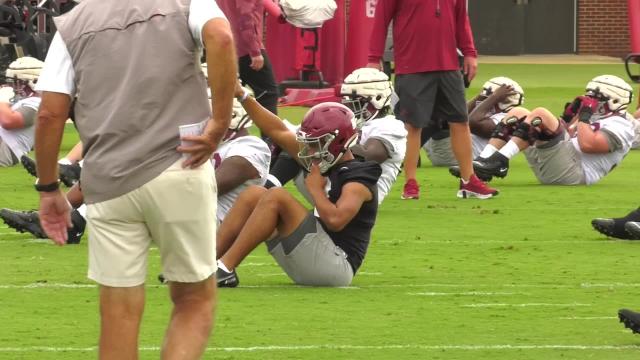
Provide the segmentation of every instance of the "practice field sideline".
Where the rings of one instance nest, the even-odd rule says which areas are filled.
[[[380,209],[368,256],[352,287],[332,289],[299,287],[292,284],[262,246],[239,267],[240,288],[220,290],[215,333],[204,358],[214,359],[640,359],[640,337],[623,328],[615,316],[618,309],[624,307],[640,310],[639,242],[609,240],[591,229],[590,219],[603,216],[619,216],[640,205],[640,151],[632,151],[618,168],[596,185],[588,187],[539,186],[521,154],[514,159],[508,177],[491,183],[502,192],[497,198],[485,201],[456,199],[457,182],[445,168],[433,168],[425,157],[418,174],[423,192],[419,201],[401,201],[402,174]],[[13,231],[0,222],[0,359],[95,359],[99,324],[96,286],[86,279],[87,250],[85,237],[80,245],[60,247]],[[510,76],[524,86],[527,107],[548,106],[556,112],[581,92],[588,79],[607,72],[625,78],[623,65],[523,65],[481,64],[479,76],[466,96],[472,97],[487,78],[500,75]],[[155,280],[159,270],[158,251],[152,251],[148,276],[147,301],[140,339],[141,359],[157,359],[169,310],[167,290]],[[21,168],[0,169],[0,207],[30,209],[37,206],[37,194],[32,189],[33,179]],[[298,123],[304,109],[282,108],[282,116]],[[78,138],[74,129],[68,124],[63,145],[66,152]]]

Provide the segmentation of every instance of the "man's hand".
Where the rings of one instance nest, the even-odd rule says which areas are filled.
[[[473,57],[466,56],[464,57],[463,70],[464,74],[466,74],[469,81],[471,81],[475,78],[477,71],[478,66],[477,63],[477,58]]]
[[[516,94],[512,86],[506,85],[501,85],[501,86],[497,88],[493,94],[497,99],[500,103],[504,100],[509,96]]]
[[[316,191],[320,191],[324,194],[324,189],[328,180],[325,177],[321,175],[319,167],[317,164],[312,164],[310,172],[305,179],[305,184],[307,188],[310,192]]]
[[[71,206],[62,192],[59,190],[55,192],[40,192],[40,201],[39,214],[41,225],[47,236],[57,244],[62,245],[66,244],[68,236],[67,229],[72,227],[71,216],[70,217]]]
[[[258,71],[262,69],[264,65],[264,57],[261,55],[257,55],[259,56],[251,57],[251,62],[250,66],[254,71]]]
[[[381,66],[380,62],[369,62],[371,63],[367,63],[366,67],[368,68],[372,68],[376,69],[380,71],[382,70],[382,66]]]
[[[183,168],[196,168],[209,161],[212,155],[219,145],[217,138],[214,134],[206,131],[203,134],[198,136],[185,136],[181,137],[182,141],[190,142],[191,144],[187,146],[178,146],[177,151],[190,156],[182,163]],[[209,121],[213,121],[211,118]]]

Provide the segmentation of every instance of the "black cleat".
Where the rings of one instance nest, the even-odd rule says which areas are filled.
[[[2,209],[0,212],[0,216],[8,226],[21,233],[28,232],[38,238],[46,239],[48,237],[42,228],[40,224],[39,216],[37,211],[15,211],[8,209]],[[71,214],[72,228],[68,229],[68,235],[67,244],[78,244],[85,230],[86,222],[77,210],[72,210]]]
[[[622,309],[618,311],[618,317],[620,322],[624,323],[624,327],[631,329],[633,333],[640,333],[640,314],[627,309]]]
[[[235,271],[227,272],[220,268],[216,272],[217,287],[231,287],[229,288],[237,287],[239,283],[238,277]]]
[[[509,167],[509,159],[505,156],[499,152],[496,152],[487,158],[473,162],[475,174],[482,180],[487,179],[494,177],[505,178],[507,175]]]
[[[22,165],[27,172],[34,177],[37,177],[36,166],[36,165],[35,161],[26,155],[22,155],[20,159]]]
[[[21,233],[27,232],[32,234],[37,238],[47,239],[48,238],[46,234],[43,230],[40,224],[38,213],[37,211],[16,211],[4,208],[0,210],[0,216],[7,225],[12,228]]]
[[[61,181],[68,187],[72,186],[79,181],[81,172],[81,168],[79,164],[74,164],[69,165],[63,164],[59,164],[59,176]]]
[[[640,222],[638,222],[630,221],[625,224],[625,229],[626,231],[630,236],[632,240],[640,240]]]
[[[609,237],[627,240],[636,240],[640,239],[640,236],[633,236],[626,228],[626,224],[632,222],[640,222],[640,207],[621,218],[597,218],[592,220],[591,223],[595,230]],[[633,229],[633,225],[629,226]]]
[[[164,276],[162,273],[158,275],[158,281],[162,284],[168,284],[169,282]]]
[[[473,161],[474,172],[475,172],[477,177],[481,180],[485,182],[488,182],[492,180],[492,176],[486,176],[486,174],[482,174],[478,173],[476,169],[480,164],[480,162],[487,160],[478,156]],[[453,176],[459,178],[461,177],[460,173],[461,174],[459,165],[449,166],[449,173]]]

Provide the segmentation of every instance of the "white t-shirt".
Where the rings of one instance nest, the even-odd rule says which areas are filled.
[[[628,114],[627,118],[628,117],[632,123],[634,130],[634,140],[632,145],[632,149],[636,149],[640,148],[640,119],[633,118],[632,114]]]
[[[235,202],[240,193],[246,189],[249,185],[257,185],[261,186],[265,184],[269,171],[271,156],[270,150],[267,144],[262,140],[255,136],[242,136],[225,143],[219,147],[212,157],[212,162],[215,169],[225,160],[231,157],[237,156],[245,158],[259,173],[259,178],[248,180],[225,194],[218,197],[217,219],[220,224]]]
[[[401,169],[406,151],[406,142],[407,132],[404,126],[404,123],[398,120],[391,114],[382,118],[368,120],[362,127],[359,143],[364,144],[371,138],[381,140],[387,149],[390,157],[380,165],[382,169],[382,174],[377,182],[378,194],[378,203],[380,204],[389,192],[397,177]]]
[[[33,125],[20,129],[7,130],[0,126],[0,137],[4,143],[6,143],[13,153],[18,159],[23,155],[31,151],[34,144],[35,130],[35,126]],[[20,100],[10,107],[14,111],[22,107],[29,107],[37,112],[39,108],[41,100],[40,97],[31,97]]]
[[[39,77],[35,90],[40,91],[47,91],[67,94],[74,98],[75,91],[75,87],[74,83],[75,75],[70,54],[61,36],[57,32],[53,38],[46,57],[44,66]],[[205,0],[191,0],[188,21],[190,30],[195,43],[199,47],[203,47],[202,36],[202,29],[209,20],[216,18],[226,18],[222,11],[218,6],[215,1]]]
[[[582,167],[584,171],[586,184],[594,184],[611,171],[614,167],[618,165],[630,150],[635,136],[633,125],[629,120],[621,116],[616,115],[604,118],[590,124],[595,131],[605,131],[609,134],[615,136],[622,146],[618,150],[604,154],[597,154],[583,153],[580,149],[577,137],[574,136],[571,140],[575,148],[581,153]]]

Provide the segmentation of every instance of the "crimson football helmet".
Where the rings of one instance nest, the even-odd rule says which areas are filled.
[[[344,105],[333,102],[325,102],[311,108],[304,117],[300,127],[295,135],[300,147],[298,157],[306,169],[310,171],[312,164],[316,163],[319,167],[322,174],[324,174],[339,161],[346,151],[357,142],[357,134],[353,112]]]

